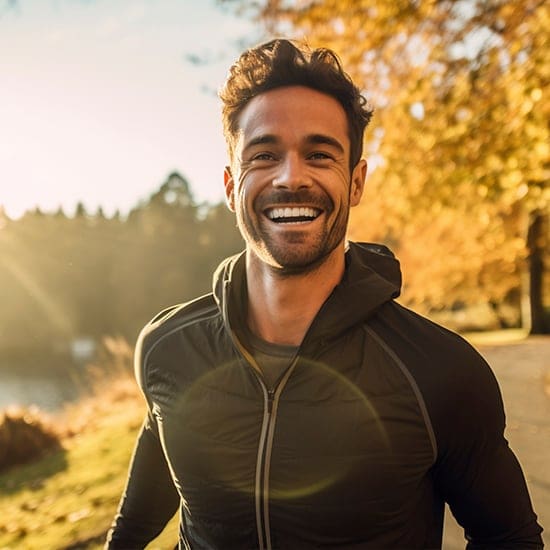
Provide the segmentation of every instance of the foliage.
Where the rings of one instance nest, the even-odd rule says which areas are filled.
[[[173,173],[148,200],[136,206],[124,220],[119,215],[107,219],[102,211],[89,215],[81,204],[71,219],[61,211],[54,214],[46,214],[39,211],[29,212],[16,221],[3,216],[0,232],[0,284],[3,300],[0,316],[0,347],[4,355],[19,353],[68,352],[69,342],[80,337],[90,337],[99,342],[104,335],[120,335],[133,342],[139,329],[161,309],[193,298],[209,291],[212,272],[221,259],[242,249],[242,242],[232,215],[224,205],[200,206],[195,203],[188,182],[177,173]]]
[[[351,232],[354,237],[385,241],[396,248],[405,268],[405,301],[431,310],[455,304],[518,299],[527,257],[532,254],[526,231],[536,217],[547,218],[550,205],[549,167],[550,151],[550,102],[544,92],[548,88],[550,75],[550,5],[540,0],[520,0],[512,3],[499,0],[442,0],[385,2],[373,0],[305,0],[291,3],[281,0],[258,2],[237,1],[276,35],[283,34],[306,40],[312,47],[325,46],[337,50],[346,68],[377,108],[365,146],[372,169],[363,203],[353,214]],[[545,263],[549,263],[549,231],[538,234]]]

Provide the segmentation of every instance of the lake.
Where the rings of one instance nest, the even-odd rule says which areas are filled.
[[[75,400],[86,391],[86,383],[83,377],[79,377],[77,371],[69,372],[50,372],[46,373],[28,372],[17,369],[8,370],[4,368],[0,370],[0,410],[16,405],[25,406],[35,405],[44,410],[52,412],[60,409],[66,403]]]

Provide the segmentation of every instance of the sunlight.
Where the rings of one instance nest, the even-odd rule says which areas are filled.
[[[19,263],[17,259],[13,243],[4,240],[3,245],[3,252],[0,256],[0,265],[8,271],[34,300],[39,308],[44,312],[45,316],[60,334],[67,335],[71,335],[73,331],[71,322],[66,314],[61,308],[36,281],[30,272]]]
[[[252,27],[249,22],[208,4],[185,0],[177,3],[102,5],[62,2],[53,9],[49,2],[26,6],[23,18],[10,13],[1,22],[0,49],[11,53],[0,61],[0,69],[3,75],[0,108],[0,202],[10,217],[16,218],[38,205],[42,211],[72,210],[80,200],[89,212],[101,205],[107,214],[118,210],[125,212],[152,193],[170,171],[181,171],[192,183],[199,201],[223,201],[223,170],[226,154],[221,128],[219,106],[215,91],[223,81],[233,53],[229,43],[236,34]],[[185,57],[204,54],[203,37],[211,26],[219,31],[214,42],[210,41],[206,52],[225,51],[224,56],[214,56],[208,63],[194,64]],[[185,21],[184,33],[174,21]],[[153,27],[148,23],[153,14],[158,24]]]

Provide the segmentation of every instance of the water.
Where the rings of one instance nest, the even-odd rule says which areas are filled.
[[[0,411],[10,406],[23,406],[27,407],[33,405],[47,411],[59,410],[64,404],[77,399],[85,389],[84,382],[76,376],[61,372],[33,373],[1,369],[0,374]]]

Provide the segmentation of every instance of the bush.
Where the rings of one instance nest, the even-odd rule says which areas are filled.
[[[0,471],[4,471],[13,466],[29,462],[43,455],[46,450],[60,448],[60,437],[48,424],[37,410],[31,409],[19,409],[21,410],[6,411],[0,414]]]

